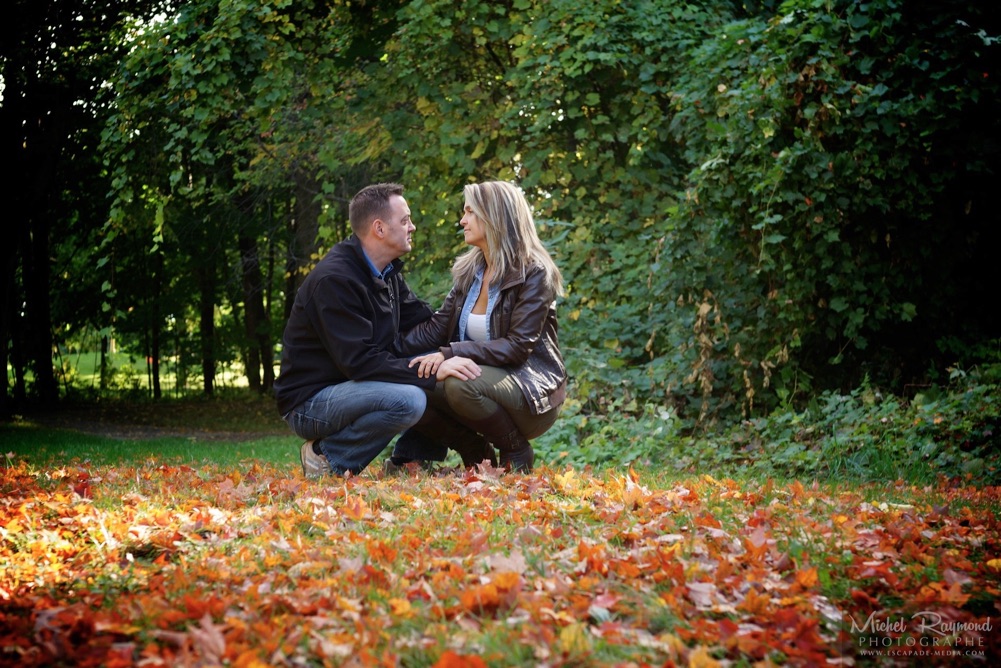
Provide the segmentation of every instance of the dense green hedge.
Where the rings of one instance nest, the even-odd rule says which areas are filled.
[[[839,480],[852,482],[905,480],[915,484],[945,478],[975,484],[1001,485],[1001,366],[993,364],[967,372],[953,369],[951,381],[927,387],[909,400],[882,391],[866,382],[851,392],[826,391],[818,394],[801,409],[782,405],[768,415],[742,421],[727,428],[693,434],[677,414],[665,409],[611,402],[603,413],[586,415],[577,401],[571,401],[554,429],[535,442],[541,459],[557,466],[562,462],[578,466],[655,468],[684,474],[753,475],[761,478]]]
[[[344,236],[344,198],[369,180],[405,182],[418,227],[416,249],[407,259],[411,282],[434,303],[447,289],[449,264],[462,245],[456,230],[464,182],[514,178],[525,188],[570,287],[561,305],[561,336],[573,380],[574,420],[675,415],[686,432],[804,408],[868,384],[909,400],[913,384],[944,380],[948,364],[969,368],[1001,333],[992,293],[999,228],[992,201],[998,180],[1000,107],[998,22],[992,10],[951,0],[928,7],[893,1],[798,0],[742,4],[725,1],[427,0],[391,4],[192,0],[173,22],[145,25],[114,83],[117,110],[103,142],[118,194],[114,233],[148,240],[172,271],[158,303],[182,304],[205,257],[227,237],[253,234],[262,248],[287,247],[292,272],[312,250],[301,242],[313,193],[326,208],[315,222],[321,248]],[[219,288],[227,317],[240,317],[239,297]],[[146,256],[119,252],[115,261],[146,266]],[[271,302],[275,337],[283,324],[278,298]],[[114,305],[123,329],[131,316],[125,305]]]

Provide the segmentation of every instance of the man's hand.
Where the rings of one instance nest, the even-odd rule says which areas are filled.
[[[439,368],[445,360],[444,355],[440,352],[414,357],[407,365],[411,368],[418,364],[418,375],[422,378],[427,378],[436,375]]]
[[[448,377],[456,377],[463,381],[475,379],[481,375],[481,370],[479,366],[469,358],[461,357],[452,357],[442,362],[437,369],[436,377],[439,382],[443,381]]]

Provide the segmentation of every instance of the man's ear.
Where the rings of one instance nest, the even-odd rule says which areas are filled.
[[[381,239],[384,237],[384,222],[379,218],[375,218],[372,222],[370,230],[371,234],[376,238]]]

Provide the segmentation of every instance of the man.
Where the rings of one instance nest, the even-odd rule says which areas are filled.
[[[278,410],[294,432],[306,440],[299,449],[302,467],[306,477],[359,474],[385,447],[396,434],[418,424],[424,418],[423,428],[435,415],[425,415],[428,390],[434,390],[436,380],[452,375],[465,379],[479,376],[479,367],[465,357],[430,378],[422,378],[408,366],[408,360],[394,354],[393,347],[398,334],[431,317],[431,308],[412,293],[401,273],[403,263],[398,259],[410,250],[414,225],[401,185],[381,182],[364,188],[352,198],[348,209],[353,236],[335,245],[308,275],[298,291],[284,334],[280,374],[274,385]]]

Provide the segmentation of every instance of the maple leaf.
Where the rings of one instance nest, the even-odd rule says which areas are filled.
[[[370,517],[372,513],[366,501],[358,495],[349,495],[346,496],[342,512],[347,517],[353,520],[359,521]]]
[[[737,609],[743,611],[760,618],[766,616],[770,610],[771,606],[771,599],[768,595],[758,592],[754,587],[750,587],[739,605],[738,603]]]
[[[687,593],[688,597],[698,609],[706,610],[714,608],[715,603],[715,594],[717,590],[716,585],[711,582],[691,582],[686,585]]]
[[[417,614],[409,600],[401,598],[391,598],[389,601],[390,608],[393,615],[398,617],[409,618],[413,617]]]
[[[959,582],[953,582],[949,584],[941,582],[932,582],[922,587],[918,593],[918,600],[929,603],[939,602],[961,607],[969,600],[970,596],[962,591],[962,584]]]
[[[565,626],[560,629],[558,637],[558,649],[567,656],[579,659],[590,652],[593,644],[589,634],[587,625],[579,622],[575,622]]]
[[[815,588],[819,580],[818,572],[816,568],[810,568],[795,572],[795,583],[801,590],[809,590]]]
[[[459,654],[451,650],[447,650],[441,656],[433,665],[432,668],[487,668],[487,663],[477,656]]]
[[[500,594],[496,585],[492,583],[469,587],[462,592],[460,596],[460,600],[463,607],[468,611],[474,614],[490,615],[496,611],[501,602]]]
[[[721,668],[722,664],[711,656],[709,649],[703,646],[699,646],[690,652],[688,658],[688,668]]]
[[[202,657],[204,662],[210,664],[219,664],[226,650],[226,641],[219,626],[215,625],[210,615],[206,614],[201,619],[198,626],[191,628],[189,632],[192,648],[198,656]]]

